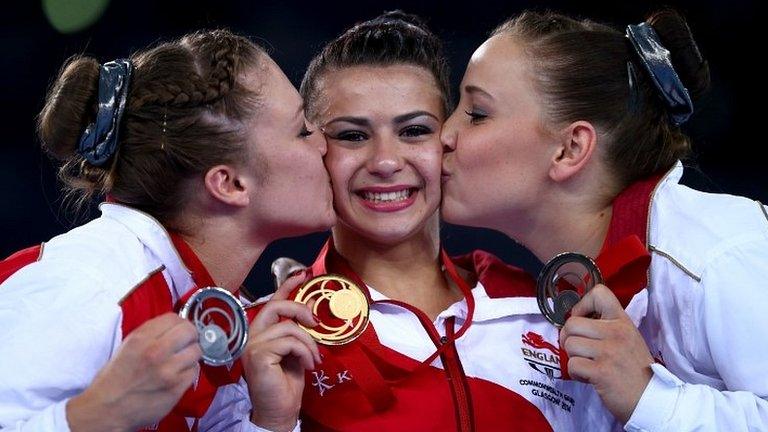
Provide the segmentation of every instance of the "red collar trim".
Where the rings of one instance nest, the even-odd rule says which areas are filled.
[[[491,253],[480,250],[475,250],[470,253],[452,258],[457,266],[472,271],[484,288],[487,294],[491,298],[524,297],[536,297],[536,281],[532,276],[520,268],[507,264]]]
[[[349,265],[348,261],[336,251],[331,237],[321,250],[316,260],[310,268],[311,277],[328,273],[336,273],[348,278],[360,286],[367,298],[370,304],[377,303],[385,303],[394,304],[407,309],[416,315],[436,345],[437,350],[426,360],[421,364],[430,364],[444,349],[449,343],[442,342],[430,319],[421,311],[403,302],[392,300],[372,301],[367,285]],[[475,303],[471,289],[463,279],[459,276],[454,264],[445,251],[441,250],[441,262],[446,268],[447,273],[460,289],[467,302],[467,317],[463,325],[453,336],[452,341],[461,337],[468,329],[471,324],[474,313]],[[369,325],[360,338],[364,340],[378,340],[372,326]],[[381,345],[377,343],[375,346]]]
[[[210,274],[202,262],[189,245],[178,233],[172,232],[169,235],[174,246],[186,267],[190,270],[193,281],[197,288],[217,286]],[[191,289],[181,297],[180,302],[183,304],[197,289]],[[237,297],[239,289],[232,293]]]
[[[654,175],[629,186],[614,199],[612,206],[612,216],[607,234],[600,253],[596,260],[597,265],[601,270],[606,285],[610,287],[619,300],[623,307],[627,307],[632,298],[648,285],[648,269],[651,259],[647,246],[648,221],[652,196],[663,175]]]
[[[648,218],[652,196],[656,187],[662,179],[663,174],[657,174],[632,184],[615,197],[612,204],[612,215],[608,231],[600,253],[620,242],[626,237],[633,235],[637,236],[647,246],[647,238]]]

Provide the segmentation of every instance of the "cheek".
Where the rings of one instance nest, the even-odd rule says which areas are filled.
[[[331,181],[334,194],[338,195],[342,192],[347,190],[354,168],[355,162],[353,158],[343,152],[334,151],[333,152],[329,151],[325,158],[325,166],[329,174]]]
[[[411,156],[412,163],[416,166],[419,173],[426,182],[439,182],[441,176],[442,166],[442,147],[439,143],[427,143],[427,145],[414,147]]]
[[[502,139],[501,134],[492,130],[486,130],[466,134],[463,140],[457,144],[456,155],[456,161],[462,171],[471,171],[469,172],[482,171],[487,172],[487,170],[502,163],[509,156],[505,150],[505,143]]]

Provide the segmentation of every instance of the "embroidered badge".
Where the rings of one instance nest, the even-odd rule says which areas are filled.
[[[560,361],[561,351],[558,347],[551,343],[546,341],[542,336],[534,332],[530,331],[526,334],[522,335],[522,344],[527,345],[520,348],[527,363],[536,371],[546,375],[551,379],[557,379],[562,378]]]
[[[336,380],[334,384],[330,383],[331,377],[327,375],[323,369],[319,371],[312,371],[312,386],[316,388],[320,396],[324,396],[324,393],[339,384],[341,384],[346,381],[351,381],[352,378],[348,370],[336,373]]]

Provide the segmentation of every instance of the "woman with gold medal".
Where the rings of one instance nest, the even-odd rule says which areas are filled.
[[[253,423],[271,431],[312,430],[563,430],[610,429],[614,419],[602,409],[579,410],[580,405],[600,406],[595,391],[584,383],[559,380],[558,355],[547,350],[547,342],[557,342],[557,331],[539,314],[532,278],[483,251],[452,259],[440,248],[441,157],[440,130],[450,108],[447,71],[440,41],[415,17],[396,11],[356,25],[328,44],[309,66],[301,87],[309,119],[319,125],[329,141],[325,162],[331,178],[338,223],[313,265],[283,285],[252,322],[250,381]],[[293,300],[311,305],[318,325],[303,334],[294,323],[278,318],[302,307]],[[278,280],[291,273],[290,261],[276,263]],[[300,286],[307,278],[336,274],[342,279],[313,279]],[[288,342],[286,329],[302,344]],[[312,358],[317,348],[321,359]]]

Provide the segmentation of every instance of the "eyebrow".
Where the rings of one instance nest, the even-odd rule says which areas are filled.
[[[491,99],[494,99],[492,95],[486,91],[479,87],[475,85],[466,85],[464,88],[465,92],[472,94],[473,93],[479,93]]]
[[[368,126],[370,123],[368,119],[362,117],[346,116],[340,116],[342,117],[337,117],[329,121],[322,126],[325,127],[331,124],[339,122],[344,122],[351,123],[358,126]]]
[[[325,127],[331,124],[339,122],[347,122],[358,126],[367,127],[371,124],[370,120],[364,117],[346,116],[341,116],[333,119],[326,123],[323,127]],[[427,111],[421,110],[399,115],[393,118],[393,123],[397,124],[402,123],[421,116],[427,116],[439,121],[440,121],[435,115]]]
[[[431,117],[436,120],[440,121],[436,116],[429,112],[421,110],[422,111],[416,111],[400,115],[394,118],[394,123],[402,123],[415,118],[422,116],[426,116]]]
[[[294,118],[296,118],[300,117],[303,113],[305,108],[305,104],[303,103],[302,103],[297,110],[294,116]]]

